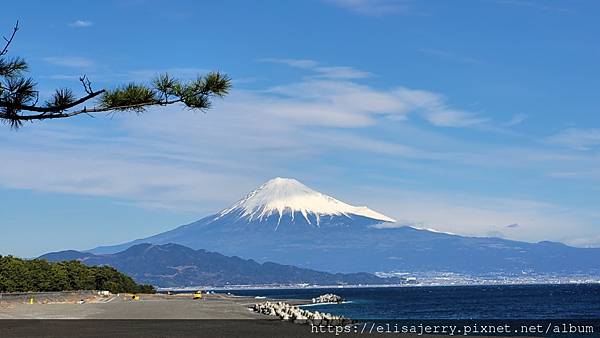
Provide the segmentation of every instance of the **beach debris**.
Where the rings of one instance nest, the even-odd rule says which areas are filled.
[[[313,304],[326,303],[340,303],[344,301],[344,300],[341,296],[330,293],[328,294],[324,294],[312,299]]]
[[[271,302],[267,301],[267,302],[255,304],[252,309],[253,311],[270,316],[276,316],[285,321],[303,324],[309,323],[318,324],[341,325],[350,322],[349,319],[342,316],[336,316],[329,313],[321,313],[318,311],[312,312],[284,302]]]
[[[105,290],[100,290],[102,291],[98,291],[98,295],[104,297],[108,297],[112,295],[113,294],[109,291]]]

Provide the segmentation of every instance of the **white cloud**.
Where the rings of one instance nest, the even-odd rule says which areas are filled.
[[[43,60],[49,63],[60,66],[74,68],[88,68],[93,66],[94,62],[88,58],[80,57],[47,57]]]
[[[590,167],[582,169],[575,170],[574,171],[572,167],[563,169],[562,171],[554,171],[547,174],[548,177],[566,179],[594,180],[600,180],[600,172],[595,169],[599,163],[591,163]]]
[[[501,236],[508,239],[536,242],[543,240],[551,240],[580,245],[591,244],[579,240],[593,229],[598,215],[590,215],[551,203],[529,200],[498,198],[440,191],[433,193],[405,190],[393,190],[377,188],[365,188],[361,191],[363,196],[375,196],[370,198],[373,205],[377,205],[379,211],[394,218],[404,220],[396,226],[406,225],[449,233],[473,236]]]
[[[317,80],[309,80],[271,88],[267,91],[277,95],[262,97],[268,101],[262,110],[300,124],[345,127],[361,127],[375,124],[378,117],[389,115],[395,115],[403,117],[410,112],[411,107],[408,101],[392,91],[383,91],[375,90],[367,86],[345,81]]]
[[[308,59],[303,59],[281,58],[264,58],[257,61],[266,62],[277,63],[286,65],[292,67],[306,69],[310,69],[314,68],[318,66],[318,62]]]
[[[371,73],[346,66],[322,66],[316,61],[308,59],[273,58],[266,58],[258,60],[260,61],[286,65],[290,67],[308,70],[310,70],[315,73],[314,77],[318,78],[337,79],[346,80],[367,78],[372,76]]]
[[[600,129],[590,129],[568,128],[548,138],[548,141],[551,143],[568,147],[579,150],[588,150],[596,148],[600,146]]]
[[[185,80],[189,80],[194,79],[200,75],[206,74],[210,70],[202,68],[189,67],[187,68],[175,68],[153,69],[140,69],[127,72],[121,75],[126,78],[130,78],[137,81],[146,81],[150,80],[160,74],[167,73],[172,76],[179,79]]]
[[[518,125],[526,121],[527,119],[527,115],[523,114],[515,114],[511,119],[504,124],[505,126],[510,127]]]
[[[208,114],[197,114],[175,107],[154,109],[141,116],[117,115],[114,119],[100,122],[111,129],[118,128],[122,136],[104,135],[101,130],[72,128],[68,123],[23,130],[6,136],[2,143],[9,141],[20,146],[0,148],[0,155],[10,166],[0,166],[0,186],[12,188],[114,198],[143,207],[190,211],[201,217],[227,206],[267,179],[276,176],[293,176],[310,185],[310,176],[327,177],[327,165],[315,160],[341,152],[350,152],[361,158],[367,154],[370,161],[383,156],[397,161],[401,158],[429,159],[441,164],[454,158],[454,154],[448,153],[446,158],[427,151],[398,143],[381,141],[347,132],[329,134],[287,123],[287,119],[261,112],[263,107],[240,111],[243,105],[251,103],[245,93],[233,96]],[[501,233],[506,238],[530,241],[548,239],[582,245],[592,245],[582,241],[592,221],[580,212],[549,203],[531,200],[500,198],[438,191],[426,192],[398,188],[390,189],[359,185],[343,187],[339,185],[322,191],[347,202],[369,206],[389,216],[404,220],[401,224],[465,235],[484,236]],[[312,168],[298,171],[290,168],[290,163],[311,163]],[[446,166],[439,170],[446,176],[452,175]],[[490,158],[498,156],[492,152]]]
[[[167,208],[192,209],[195,203],[220,208],[269,177],[286,175],[289,163],[302,162],[340,152],[350,151],[358,156],[386,156],[396,161],[410,159],[501,168],[540,162],[544,168],[557,157],[538,152],[490,149],[484,146],[477,147],[429,132],[414,132],[396,118],[384,123],[379,120],[389,116],[404,117],[422,110],[427,111],[432,104],[439,110],[439,98],[436,94],[403,88],[383,91],[344,81],[316,81],[311,80],[272,88],[263,92],[235,91],[224,101],[217,100],[215,109],[206,114],[198,114],[177,106],[152,109],[141,116],[118,114],[109,122],[109,127],[124,136],[107,138],[92,130],[60,129],[60,120],[48,127],[36,126],[6,136],[6,142],[18,144],[19,153],[6,146],[0,152],[0,156],[13,165],[0,169],[0,184],[8,187],[112,197],[131,200],[144,205],[161,205]],[[397,124],[393,130],[402,137],[385,140],[357,133],[362,127]],[[46,169],[39,175],[33,175],[40,165]],[[496,224],[511,224],[519,220],[504,220]],[[31,165],[30,158],[36,158],[38,165]],[[232,176],[234,184],[224,184]],[[443,168],[444,175],[449,173],[449,168]],[[570,157],[566,160],[571,164],[574,159]],[[438,167],[427,166],[431,171]]]
[[[86,73],[93,83],[99,83],[103,84],[108,83],[112,84],[116,82],[130,81],[139,82],[148,82],[160,74],[168,73],[172,76],[184,81],[192,80],[209,72],[208,69],[192,67],[180,67],[156,69],[138,69],[121,72],[99,72],[93,61],[83,58],[45,58],[44,60],[50,63],[73,68],[75,72],[80,68],[86,68]],[[47,75],[46,78],[57,80],[71,80],[78,81],[82,74],[62,74]],[[237,83],[245,81],[236,78],[234,81]],[[93,67],[92,72],[87,72],[91,66]]]
[[[444,98],[440,95],[435,93],[421,90],[416,90],[405,88],[400,88],[396,90],[396,95],[402,99],[407,105],[409,110],[413,110],[419,112],[428,121],[435,126],[446,127],[467,127],[481,124],[487,121],[486,119],[479,117],[474,113],[451,108],[444,102]]]
[[[536,10],[552,12],[565,13],[571,13],[574,11],[570,8],[554,6],[556,4],[561,2],[546,2],[551,5],[548,5],[539,1],[514,0],[513,0],[494,0],[495,4],[507,5],[524,8],[528,8]]]
[[[315,68],[315,71],[319,72],[321,77],[327,78],[338,79],[357,79],[370,77],[373,75],[368,72],[358,70],[351,67],[341,66],[336,67],[319,67]]]
[[[68,125],[72,121],[55,121],[50,125],[37,125],[14,134],[6,131],[6,141],[18,145],[18,152],[6,147],[0,150],[0,155],[13,165],[0,169],[0,184],[5,187],[111,197],[133,201],[142,205],[158,205],[168,208],[191,210],[195,204],[216,208],[224,206],[257,184],[273,176],[286,175],[287,163],[308,160],[340,149],[402,157],[442,160],[446,156],[395,141],[380,140],[354,134],[351,130],[380,124],[381,120],[393,116],[392,123],[399,123],[410,114],[429,110],[434,101],[436,111],[441,109],[441,99],[437,94],[403,88],[379,90],[345,80],[307,80],[270,88],[261,92],[236,90],[223,101],[217,100],[215,109],[206,114],[198,114],[177,106],[153,108],[141,116],[118,114],[106,123],[121,136],[108,138],[91,130],[61,129],[62,124]],[[43,173],[36,175],[39,165],[31,165],[31,157],[44,167]],[[337,132],[333,130],[323,132],[320,128],[338,128]]]
[[[281,107],[275,102],[269,102],[269,106],[264,108],[278,114],[284,114],[297,121],[302,121],[308,124],[319,124],[323,122],[328,125],[343,127],[356,127],[374,124],[376,116],[386,116],[396,120],[405,118],[408,113],[415,113],[420,115],[435,126],[448,127],[468,127],[482,124],[487,121],[473,113],[452,108],[447,105],[443,96],[432,92],[401,87],[394,88],[387,90],[376,90],[368,86],[359,84],[351,80],[369,76],[372,74],[348,67],[323,67],[311,60],[281,59],[263,59],[263,61],[282,63],[290,66],[315,71],[317,75],[307,80],[296,83],[270,88],[268,91],[289,96],[288,100],[296,100],[292,106]]]
[[[409,1],[405,0],[325,0],[328,2],[340,7],[362,15],[373,16],[380,16],[390,14],[407,13],[409,9],[408,5]]]
[[[1,149],[0,153],[12,166],[1,166],[0,171],[0,185],[4,187],[39,191],[65,193],[88,196],[109,197],[124,201],[129,201],[141,206],[156,207],[178,210],[205,212],[204,205],[225,206],[238,195],[232,193],[240,186],[244,186],[247,182],[242,173],[229,170],[223,165],[192,156],[186,158],[177,153],[182,149],[175,149],[171,152],[163,148],[166,144],[147,144],[151,140],[113,139],[87,137],[87,131],[73,128],[71,137],[66,137],[56,132],[34,132],[33,135],[44,137],[47,144],[26,141],[26,145],[21,144],[20,151]],[[43,163],[43,170],[37,165]],[[34,158],[36,165],[31,165]]]
[[[566,244],[567,243],[574,246],[583,247],[591,247],[596,248],[600,247],[600,235],[594,235],[592,236],[586,236],[578,238],[574,238],[566,240]]]
[[[446,127],[466,127],[481,124],[487,120],[478,117],[474,114],[458,110],[450,109],[442,105],[442,106],[435,105],[430,107],[429,106],[425,114],[427,120],[434,125]]]
[[[69,26],[77,28],[83,28],[92,26],[93,24],[91,21],[87,20],[80,20],[82,19],[69,23]]]
[[[530,176],[521,176],[524,169],[542,177],[547,171],[564,172],[597,167],[600,161],[584,154],[544,148],[539,144],[508,146],[484,142],[480,144],[456,137],[442,128],[419,128],[411,120],[421,118],[436,125],[451,126],[472,126],[484,123],[478,115],[449,107],[442,94],[403,87],[380,89],[348,79],[329,79],[310,77],[299,81],[256,91],[236,89],[224,101],[216,100],[214,109],[207,114],[200,114],[175,106],[153,108],[143,115],[117,114],[114,118],[93,120],[103,127],[91,129],[74,128],[76,119],[35,125],[16,131],[0,130],[0,157],[11,165],[0,167],[0,186],[13,188],[108,197],[147,207],[192,211],[202,216],[225,207],[264,181],[275,176],[292,176],[310,185],[313,181],[338,179],[338,183],[322,191],[354,204],[366,204],[383,213],[423,227],[462,234],[483,235],[502,232],[504,237],[529,240],[583,238],[591,221],[568,208],[540,202],[494,198],[491,190],[486,197],[403,190],[399,188],[394,192],[344,186],[344,174],[355,166],[368,165],[368,170],[360,171],[366,182],[384,165],[385,177],[373,180],[398,181],[407,172],[434,178],[474,180],[472,168],[477,168],[486,181],[508,172],[525,181]],[[347,163],[340,163],[337,159],[345,156]],[[516,229],[506,224],[521,224]],[[321,65],[304,63],[314,68]]]

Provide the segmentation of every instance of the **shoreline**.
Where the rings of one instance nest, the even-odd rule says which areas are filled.
[[[49,293],[21,293],[13,295],[4,294],[0,302],[0,320],[7,319],[194,319],[235,320],[272,319],[254,312],[249,309],[256,304],[265,301],[283,301],[293,305],[309,304],[312,300],[292,299],[255,299],[254,297],[240,296],[235,297],[224,294],[204,294],[202,299],[194,300],[192,294],[178,294],[174,295],[158,294],[139,294],[139,300],[134,300],[131,294],[118,294],[105,297],[97,295],[90,296],[90,290],[81,292]],[[33,299],[31,305],[28,299]]]
[[[254,297],[233,297],[221,294],[209,294],[201,300],[192,300],[192,294],[162,295],[139,294],[141,300],[133,301],[130,294],[116,294],[106,298],[100,303],[97,298],[85,303],[38,303],[30,304],[18,302],[0,304],[0,337],[94,337],[103,336],[126,337],[196,337],[200,335],[212,337],[305,337],[314,333],[312,326],[283,320],[274,316],[257,313],[250,308],[258,303]],[[310,304],[313,300],[303,299],[267,299],[274,302],[286,302],[291,305]],[[333,331],[318,334],[324,337],[338,337]],[[364,336],[353,332],[344,336]],[[39,296],[41,293],[32,293],[25,296]]]
[[[427,287],[470,287],[493,286],[534,286],[585,285],[593,285],[600,284],[600,279],[596,281],[579,281],[559,283],[540,282],[524,283],[477,283],[433,284],[384,284],[362,285],[312,285],[308,286],[294,285],[233,285],[225,287],[221,286],[202,286],[178,288],[157,288],[157,293],[162,293],[170,291],[178,293],[191,292],[198,290],[221,291],[234,291],[239,290],[243,291],[260,290],[281,290],[324,289],[344,289],[367,288],[382,288]]]

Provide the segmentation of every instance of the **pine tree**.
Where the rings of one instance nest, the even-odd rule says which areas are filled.
[[[51,291],[86,290],[106,290],[116,293],[152,293],[156,292],[153,286],[137,284],[133,279],[108,266],[87,266],[78,261],[50,262],[41,259],[25,260],[9,256],[0,256],[0,292],[28,292]]]
[[[27,121],[33,121],[64,118],[87,114],[127,111],[139,113],[144,112],[149,106],[164,106],[174,104],[180,104],[193,110],[205,111],[209,109],[213,98],[226,96],[231,88],[231,81],[229,77],[219,72],[211,72],[192,81],[184,82],[171,76],[167,73],[158,75],[150,84],[131,83],[122,85],[112,89],[104,89],[94,90],[88,76],[84,75],[79,79],[86,95],[77,97],[71,88],[64,88],[56,89],[53,95],[44,102],[40,102],[39,93],[36,89],[37,83],[30,77],[25,76],[30,67],[22,57],[7,57],[9,47],[19,29],[18,21],[10,36],[4,37],[5,45],[0,51],[0,120],[14,128],[19,128]],[[92,100],[96,102],[91,106],[86,106]]]

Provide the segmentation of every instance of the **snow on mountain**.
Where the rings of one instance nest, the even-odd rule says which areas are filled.
[[[273,215],[278,215],[278,226],[283,215],[289,213],[293,219],[295,213],[300,213],[308,223],[312,225],[309,215],[314,215],[316,219],[316,225],[319,226],[321,216],[344,216],[350,218],[354,215],[365,217],[385,222],[395,222],[394,219],[374,211],[364,206],[353,206],[316,191],[294,179],[277,177],[268,181],[229,208],[223,210],[216,216],[215,221],[229,214],[238,214],[249,221],[259,221]]]
[[[261,260],[273,254],[281,255],[281,248],[274,248],[273,243],[296,245],[304,246],[317,243],[322,240],[330,241],[341,233],[365,231],[383,223],[395,222],[394,219],[365,207],[353,206],[316,191],[293,179],[277,177],[268,181],[228,208],[188,224],[148,237],[117,245],[96,248],[90,251],[96,253],[113,253],[124,250],[132,245],[144,243],[161,244],[174,243],[197,249],[205,249],[235,255],[253,257],[257,252],[261,253]]]
[[[547,274],[583,273],[595,276],[599,275],[600,249],[582,249],[554,243],[525,243],[496,238],[463,237],[409,226],[380,226],[385,222],[395,222],[391,218],[364,207],[358,207],[347,204],[313,190],[293,179],[276,178],[267,182],[231,207],[218,213],[155,235],[116,245],[95,248],[89,251],[96,254],[117,253],[138,244],[147,243],[159,245],[174,243],[194,249],[202,249],[261,262],[270,262],[332,272],[388,271],[435,272],[453,272],[463,274],[505,274],[509,276],[520,275],[523,271]],[[170,263],[164,266],[182,266],[183,263]],[[216,263],[210,259],[201,262],[208,265]],[[169,271],[160,275],[170,275]]]

